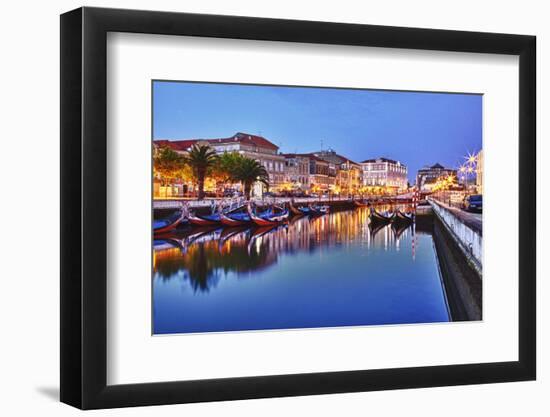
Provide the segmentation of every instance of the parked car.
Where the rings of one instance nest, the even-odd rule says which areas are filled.
[[[465,210],[470,211],[474,211],[481,212],[482,210],[482,195],[472,195],[465,197],[462,204],[462,208]]]

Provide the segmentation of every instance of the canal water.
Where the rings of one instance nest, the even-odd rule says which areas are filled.
[[[373,227],[369,223],[367,208],[362,209],[338,212],[315,218],[302,217],[292,220],[289,224],[271,229],[257,228],[190,228],[155,241],[153,257],[153,334],[163,334],[303,328],[445,322],[450,320],[431,230],[421,231],[414,225],[398,229],[392,225]]]

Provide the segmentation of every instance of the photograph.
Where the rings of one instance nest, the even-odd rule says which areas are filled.
[[[2,323],[3,393],[0,416],[79,417],[88,409],[91,417],[181,417],[362,417],[366,414],[393,417],[543,416],[549,414],[550,362],[542,357],[550,344],[550,327],[540,320],[550,316],[550,280],[545,254],[550,247],[550,221],[545,212],[550,172],[543,167],[550,150],[550,124],[541,114],[540,101],[550,102],[550,82],[543,82],[550,69],[550,26],[543,2],[462,2],[446,8],[437,0],[369,2],[211,0],[191,1],[104,0],[48,2],[6,2],[2,10],[4,133],[2,166],[5,180]]]
[[[152,80],[152,261],[152,335],[216,332],[328,328],[352,326],[424,324],[482,320],[482,221],[483,203],[482,94],[178,81]]]

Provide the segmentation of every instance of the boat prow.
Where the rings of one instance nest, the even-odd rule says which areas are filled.
[[[381,213],[372,207],[371,206],[370,214],[370,218],[372,222],[378,222],[389,223],[394,219],[396,214],[395,212],[389,213]]]
[[[300,208],[295,206],[293,202],[291,201],[289,204],[290,212],[294,215],[300,216],[305,214]]]
[[[159,235],[170,232],[177,228],[177,226],[186,221],[185,215],[183,209],[180,214],[180,215],[176,216],[171,219],[163,220],[157,220],[153,222],[153,229],[154,235]]]

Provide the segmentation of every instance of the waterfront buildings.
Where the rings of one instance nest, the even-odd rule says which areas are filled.
[[[317,157],[334,165],[334,174],[335,180],[331,191],[343,195],[349,195],[358,194],[362,186],[362,172],[361,165],[343,156],[338,154],[334,150],[330,149],[312,153]]]
[[[284,154],[287,161],[285,165],[287,171],[285,177],[287,182],[291,183],[297,181],[301,184],[307,184],[308,188],[300,187],[303,190],[308,189],[314,193],[331,193],[341,195],[345,195],[358,194],[362,185],[362,173],[360,165],[341,155],[332,150],[327,150],[304,154]],[[307,165],[308,175],[307,181],[303,174],[306,170]]]
[[[258,161],[265,167],[269,175],[269,192],[291,192],[313,194],[327,194],[345,196],[358,195],[370,192],[368,187],[381,187],[384,193],[396,193],[407,189],[407,167],[402,163],[386,158],[371,159],[358,163],[330,149],[306,153],[279,153],[279,147],[262,136],[239,132],[228,138],[172,140],[154,140],[154,152],[163,147],[168,147],[181,154],[185,154],[191,150],[194,145],[206,145],[212,148],[219,154],[235,152]],[[154,197],[164,198],[191,195],[196,191],[191,177],[185,180],[179,178],[161,182],[159,177],[154,180]],[[234,185],[217,183],[215,178],[206,178],[205,191],[219,195],[228,190],[241,190],[239,183]],[[267,190],[258,182],[253,189],[254,195],[259,196]]]
[[[284,183],[282,187],[283,191],[300,191],[307,192],[310,187],[309,175],[310,166],[309,157],[308,155],[292,154],[281,154],[285,159]]]
[[[364,187],[384,187],[394,192],[402,191],[407,189],[407,167],[399,161],[386,158],[377,158],[375,159],[369,159],[361,162],[362,172],[362,181]]]
[[[284,183],[285,161],[285,157],[278,153],[279,147],[263,137],[246,133],[239,132],[228,138],[209,139],[167,140],[158,140],[154,141],[154,146],[167,146],[179,153],[186,153],[196,144],[205,144],[210,146],[215,149],[217,153],[221,154],[225,152],[237,152],[245,156],[256,160],[262,164],[268,172],[270,185],[273,190],[277,190]]]
[[[311,192],[316,193],[326,193],[333,188],[335,184],[336,172],[335,164],[322,159],[312,154],[307,154],[309,159],[310,172],[309,179]]]
[[[417,171],[416,185],[421,192],[431,192],[436,185],[438,181],[438,179],[451,176],[452,177],[457,177],[457,172],[455,169],[447,168],[438,163],[431,166],[427,166]]]

